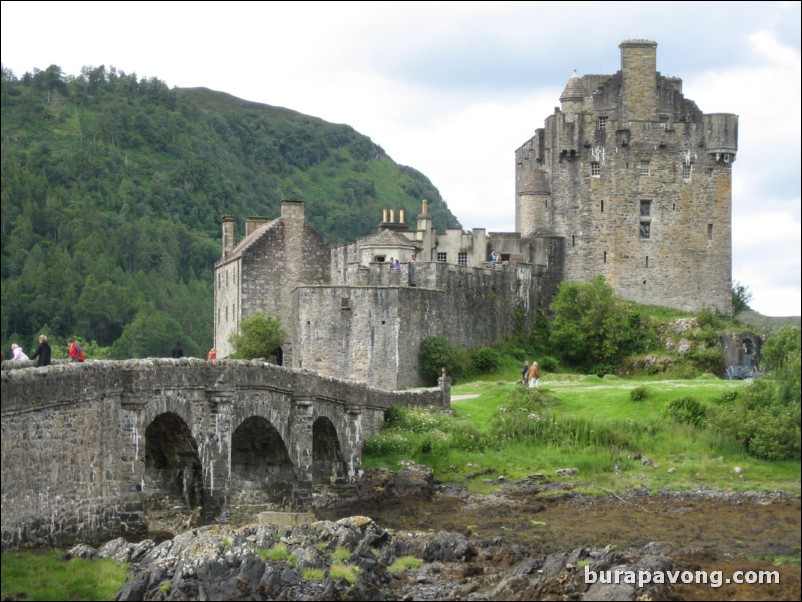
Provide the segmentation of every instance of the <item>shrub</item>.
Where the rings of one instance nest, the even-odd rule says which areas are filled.
[[[538,360],[539,367],[540,371],[555,372],[559,369],[559,361],[555,357],[546,355],[542,357],[542,359]]]
[[[631,401],[641,401],[645,400],[649,393],[649,389],[645,386],[639,386],[630,390],[629,396]]]
[[[701,427],[706,416],[706,410],[704,405],[694,398],[690,396],[687,396],[671,400],[666,407],[666,414],[678,422],[692,425],[697,427]]]
[[[799,390],[796,390],[796,400],[784,398],[785,382],[777,382],[769,378],[765,377],[754,382],[753,386],[723,395],[712,412],[711,427],[740,443],[751,456],[767,460],[792,460],[799,461],[802,455],[800,440],[800,405],[798,400]]]
[[[431,384],[435,384],[441,373],[441,369],[445,367],[449,376],[455,381],[459,378],[469,373],[471,364],[468,352],[465,348],[454,344],[444,337],[435,336],[426,338],[421,345],[420,358],[420,371],[423,378]]]
[[[473,368],[476,373],[481,374],[489,373],[498,369],[501,364],[501,356],[497,350],[490,347],[479,347],[473,353],[471,359]]]
[[[590,373],[600,377],[602,377],[608,374],[612,374],[614,371],[613,365],[609,362],[600,362],[591,367]]]

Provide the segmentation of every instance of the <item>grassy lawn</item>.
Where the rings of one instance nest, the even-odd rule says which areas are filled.
[[[569,484],[589,493],[619,492],[642,487],[652,490],[776,491],[800,493],[800,462],[764,462],[747,455],[741,446],[710,429],[677,422],[665,413],[670,401],[689,396],[710,408],[727,392],[749,385],[742,381],[727,381],[711,377],[689,380],[626,379],[577,375],[548,375],[539,382],[545,401],[543,409],[557,425],[564,425],[562,436],[547,440],[536,435],[492,441],[492,424],[500,407],[507,405],[510,393],[524,386],[514,383],[514,374],[505,374],[496,379],[462,383],[452,387],[452,397],[477,396],[452,400],[455,418],[422,425],[415,436],[427,439],[417,450],[403,449],[402,441],[378,454],[371,451],[364,456],[364,465],[397,468],[398,461],[411,459],[432,467],[439,480],[463,482],[475,491],[487,491],[504,482],[541,474],[548,480]],[[454,445],[455,433],[475,432],[475,438],[486,437],[484,445]],[[637,387],[645,387],[645,398],[635,402],[629,393]],[[579,469],[576,473],[559,475],[557,469]]]

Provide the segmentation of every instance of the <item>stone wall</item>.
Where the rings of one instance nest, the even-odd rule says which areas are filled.
[[[507,264],[496,269],[472,268],[420,261],[416,266],[417,286],[408,286],[408,264],[400,270],[390,270],[378,263],[351,274],[350,281],[365,285],[305,287],[296,288],[294,300],[295,326],[294,367],[365,382],[385,390],[422,386],[418,359],[422,341],[429,336],[443,336],[455,343],[471,348],[494,343],[519,328],[520,314],[534,316],[544,297],[550,301],[560,277],[551,275],[542,267],[523,264]],[[559,255],[559,243],[551,250]]]
[[[254,361],[227,360],[214,362],[189,358],[178,360],[91,361],[2,371],[2,548],[26,544],[63,545],[77,540],[94,541],[146,530],[154,512],[163,506],[184,503],[186,519],[220,520],[238,511],[238,503],[258,501],[262,510],[308,509],[316,466],[341,466],[341,479],[352,480],[361,472],[361,451],[364,440],[381,429],[385,410],[394,404],[449,407],[450,391],[445,382],[441,388],[409,392],[380,391],[369,386]],[[241,481],[231,480],[231,452],[259,444],[259,430],[247,428],[255,421],[276,431],[287,451],[290,470],[294,477],[287,499],[272,498],[269,481],[244,493]],[[269,476],[270,466],[255,467]],[[316,441],[328,449],[316,449]]]

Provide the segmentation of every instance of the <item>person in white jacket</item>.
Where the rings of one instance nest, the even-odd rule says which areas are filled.
[[[30,358],[26,355],[21,347],[14,343],[11,346],[13,355],[12,360],[15,361],[26,361]]]

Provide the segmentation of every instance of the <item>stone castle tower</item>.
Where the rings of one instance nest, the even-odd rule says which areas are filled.
[[[737,152],[738,116],[731,114],[705,114],[682,94],[682,80],[663,76],[656,70],[656,42],[630,39],[620,44],[622,69],[613,75],[572,76],[560,98],[561,104],[545,121],[545,126],[516,151],[516,231],[525,237],[554,236],[565,239],[564,279],[583,282],[602,274],[620,296],[638,302],[695,311],[707,306],[731,314],[731,227],[732,165]]]

